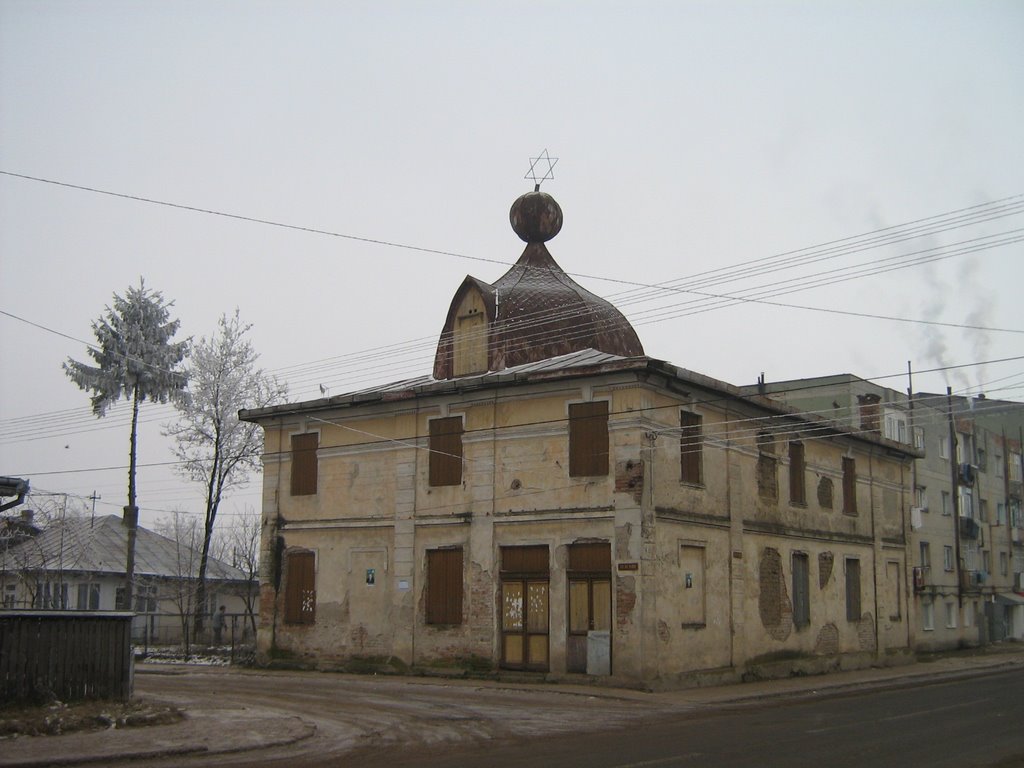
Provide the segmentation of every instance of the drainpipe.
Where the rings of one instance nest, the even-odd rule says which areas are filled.
[[[957,444],[951,392],[951,387],[947,385],[947,413],[949,436],[949,456],[951,468],[951,499],[955,544],[955,565],[956,589],[958,601],[958,608],[962,609],[963,598],[961,552],[961,541],[959,527],[959,468],[957,460]]]

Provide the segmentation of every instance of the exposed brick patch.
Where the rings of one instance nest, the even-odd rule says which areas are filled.
[[[759,614],[763,625],[773,639],[781,641],[787,639],[792,630],[792,604],[788,595],[781,555],[777,549],[768,547],[762,550],[759,566]]]
[[[819,505],[824,509],[833,509],[833,504],[834,488],[832,479],[828,477],[820,477],[817,488],[817,497]]]
[[[632,615],[636,602],[636,578],[631,576],[616,577],[616,614],[617,626],[620,630],[628,628],[632,621]]]
[[[831,577],[834,566],[834,556],[832,552],[826,551],[818,554],[819,588],[824,589]]]
[[[642,460],[628,460],[615,463],[615,493],[630,493],[637,504],[641,503],[644,481],[644,464]]]
[[[670,641],[670,632],[668,624],[662,620],[658,620],[657,633],[660,640],[666,644]]]
[[[838,629],[834,623],[828,623],[821,627],[815,643],[814,653],[821,655],[834,655],[838,653],[839,649],[839,634]]]
[[[864,613],[858,623],[857,631],[859,648],[863,651],[876,651],[876,646],[873,615],[870,613]]]

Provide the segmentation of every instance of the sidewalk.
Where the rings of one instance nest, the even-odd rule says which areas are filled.
[[[199,754],[209,755],[250,751],[293,744],[316,734],[316,725],[299,718],[245,708],[215,710],[196,708],[184,722],[169,725],[75,733],[58,736],[17,738],[0,742],[0,766],[5,767],[100,764],[117,760],[142,760]],[[1009,668],[1024,668],[1024,644],[1002,644],[984,649],[937,654],[909,665],[834,673],[820,676],[791,678],[655,693],[586,685],[558,685],[501,681],[464,680],[458,683],[497,689],[533,689],[592,697],[664,703],[666,709],[680,708],[754,705],[768,698],[794,698],[843,695],[860,691],[920,685]],[[405,678],[408,685],[429,685],[443,682],[436,678]],[[142,665],[136,669],[139,675],[167,673],[165,669],[148,670]]]

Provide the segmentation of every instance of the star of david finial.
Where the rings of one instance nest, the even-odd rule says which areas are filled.
[[[535,182],[535,191],[539,191],[541,182],[550,179],[554,179],[553,169],[560,158],[550,158],[547,148],[537,157],[530,157],[530,168],[524,178],[531,179]],[[545,171],[544,167],[545,163],[547,167]],[[543,175],[537,175],[543,171]]]

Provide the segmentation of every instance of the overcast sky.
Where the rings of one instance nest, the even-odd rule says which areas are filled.
[[[0,175],[0,452],[0,474],[30,478],[35,491],[101,496],[96,513],[121,513],[129,437],[125,408],[97,421],[60,365],[69,356],[85,361],[91,320],[140,276],[174,302],[182,337],[212,334],[220,314],[239,308],[267,369],[278,372],[299,399],[430,373],[434,347],[453,293],[467,273],[493,283],[523,251],[507,220],[512,200],[530,188],[528,159],[546,149],[559,160],[544,188],[562,204],[565,225],[548,249],[587,289],[611,299],[633,320],[648,355],[737,384],[848,372],[869,378],[937,367],[1024,356],[1020,302],[1024,216],[1024,2],[515,2],[23,2],[0,0],[0,171],[301,227],[455,254],[446,255],[260,224]],[[174,412],[151,406],[143,411],[139,497],[144,526],[174,510],[201,511],[202,488],[176,477],[160,427]],[[1023,360],[916,376],[917,390],[981,387],[993,397],[1024,399]],[[694,294],[637,289],[667,282],[721,296],[755,289],[772,301],[849,312],[1016,330],[979,332],[749,302],[695,313]],[[924,219],[944,230],[887,246],[855,238],[844,253],[814,247]],[[803,249],[804,265],[752,276],[750,266],[698,283],[682,278]],[[259,506],[259,481],[226,501],[224,515]],[[824,282],[860,273],[858,278],[782,295],[784,280]],[[906,377],[878,381],[904,390]],[[968,207],[972,218],[941,218]]]

